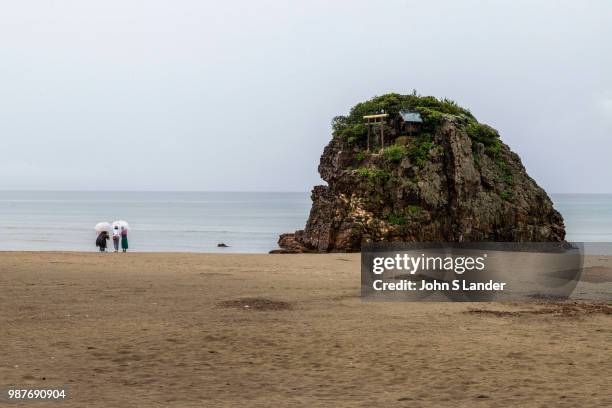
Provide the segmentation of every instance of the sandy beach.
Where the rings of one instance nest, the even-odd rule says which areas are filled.
[[[610,305],[595,302],[449,303],[365,302],[359,298],[359,254],[293,255],[36,253],[32,252],[0,252],[0,386],[69,387],[69,400],[43,406],[82,407],[140,407],[395,406],[428,407],[452,406],[605,407],[612,405],[609,383],[612,377]],[[591,256],[586,263],[591,285],[608,284],[612,281],[612,257]]]

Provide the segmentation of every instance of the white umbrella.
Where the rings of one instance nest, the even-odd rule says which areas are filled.
[[[97,224],[96,224],[94,228],[97,233],[99,233],[103,231],[110,231],[111,227],[111,224],[107,222],[101,222]]]
[[[115,221],[112,223],[112,227],[113,229],[116,225],[120,230],[123,226],[124,229],[129,230],[130,228],[129,224],[126,221],[122,220],[117,220],[119,221]]]

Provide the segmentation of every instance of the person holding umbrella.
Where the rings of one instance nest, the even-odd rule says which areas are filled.
[[[107,245],[107,241],[109,238],[108,229],[110,229],[110,224],[105,222],[101,222],[103,223],[99,223],[95,226],[95,230],[98,234],[96,241],[96,246],[99,248],[100,252],[105,252]]]
[[[109,239],[109,235],[107,231],[101,231],[96,240],[96,246],[99,247],[99,251],[101,252],[105,252],[106,251],[107,241]]]
[[[121,238],[121,233],[118,225],[114,225],[113,230],[112,238],[114,247],[114,252],[118,252]]]
[[[124,253],[127,252],[128,246],[128,239],[127,234],[128,236],[128,228],[127,230],[126,226],[121,226],[121,244],[122,250]]]

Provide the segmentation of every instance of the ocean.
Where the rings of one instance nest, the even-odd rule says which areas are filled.
[[[311,204],[310,193],[217,192],[76,192],[0,191],[0,251],[96,251],[94,225],[102,221],[127,220],[131,227],[129,236],[130,250],[142,251],[265,253],[276,247],[279,234],[304,228]],[[552,194],[552,199],[565,220],[568,240],[574,242],[612,242],[612,195]],[[230,246],[218,249],[217,244],[222,242]]]

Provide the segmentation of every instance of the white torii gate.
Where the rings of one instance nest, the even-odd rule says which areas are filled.
[[[363,116],[367,130],[367,151],[370,151],[370,138],[372,130],[371,129],[373,125],[378,125],[380,129],[380,143],[381,149],[384,149],[384,127],[386,119],[389,116],[386,112],[381,114],[367,115]]]

